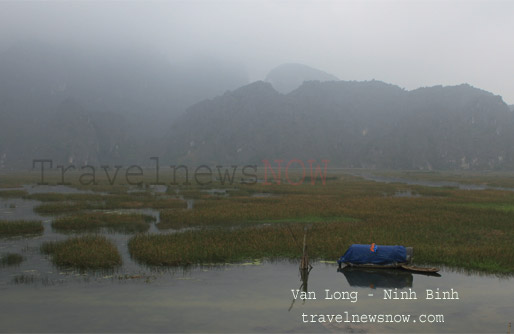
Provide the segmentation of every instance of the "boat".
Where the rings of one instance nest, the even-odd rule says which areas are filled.
[[[424,268],[411,265],[413,257],[413,248],[396,245],[378,245],[374,244],[352,244],[337,262],[340,269],[343,263],[348,266],[366,268],[396,268],[416,272],[434,273],[440,270],[437,268]]]
[[[408,271],[419,273],[423,273],[430,274],[437,273],[439,270],[439,268],[433,267],[419,267],[411,265],[403,265],[402,264],[401,269]]]

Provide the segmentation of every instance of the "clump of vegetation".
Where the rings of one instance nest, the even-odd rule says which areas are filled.
[[[359,221],[359,219],[342,215],[335,216],[327,215],[322,212],[308,212],[300,209],[296,212],[289,212],[287,209],[280,213],[280,209],[270,204],[268,208],[264,207],[263,203],[257,204],[260,201],[246,205],[228,200],[230,201],[219,201],[214,205],[205,206],[201,204],[193,210],[162,210],[160,213],[160,222],[156,225],[160,229],[178,229],[190,227],[207,226],[231,226],[287,223],[320,223],[334,221]]]
[[[89,212],[88,213],[84,213],[65,216],[60,217],[54,220],[52,224],[52,228],[60,232],[96,232],[104,228],[112,232],[130,233],[143,232],[147,231],[150,228],[149,223],[155,220],[153,216],[134,213],[123,213]]]
[[[44,232],[44,228],[41,221],[28,221],[24,220],[12,221],[8,221],[0,220],[0,237],[26,236],[35,235],[40,235]]]
[[[73,194],[61,193],[37,193],[24,196],[25,199],[41,201],[42,202],[54,202],[75,201],[73,202],[80,201],[102,201],[105,197],[104,195],[96,194],[89,194],[77,193]]]
[[[27,192],[23,190],[0,190],[0,198],[21,198],[27,195]]]
[[[346,175],[342,180],[329,183],[323,187],[285,187],[279,190],[288,195],[271,198],[257,198],[243,197],[208,199],[197,202],[193,210],[169,210],[161,212],[161,227],[202,226],[209,228],[168,235],[139,235],[130,240],[130,250],[133,257],[139,261],[153,265],[180,265],[219,262],[230,262],[256,258],[298,258],[300,252],[291,235],[289,226],[299,239],[303,232],[304,221],[311,224],[308,235],[310,257],[325,260],[336,260],[353,243],[371,243],[413,246],[415,250],[415,263],[420,264],[441,265],[501,273],[514,273],[514,250],[511,244],[514,239],[514,211],[509,203],[514,203],[514,192],[494,190],[469,191],[452,188],[432,188],[399,184],[387,184],[364,180]],[[424,197],[394,197],[395,192],[409,190],[424,194]],[[275,193],[276,186],[270,186],[267,192]],[[239,227],[234,229],[235,221]],[[290,221],[295,223],[283,224]]]
[[[209,193],[205,192],[200,189],[193,187],[189,187],[185,188],[180,188],[179,195],[183,197],[183,198],[194,199],[209,198],[211,195]],[[167,191],[170,192],[170,191],[171,190]]]
[[[158,225],[159,229],[193,227],[198,229],[167,235],[136,235],[129,241],[131,256],[140,262],[155,265],[178,265],[233,262],[267,258],[285,258],[298,259],[301,251],[292,235],[301,241],[305,224],[310,225],[308,234],[309,254],[313,259],[332,260],[338,259],[350,244],[357,243],[398,244],[414,247],[415,264],[443,265],[491,272],[514,273],[514,249],[511,244],[514,239],[514,192],[497,190],[468,191],[452,187],[428,187],[395,183],[380,183],[341,173],[336,176],[329,176],[324,186],[318,179],[313,186],[308,179],[298,186],[265,182],[250,184],[170,186],[166,194],[156,194],[143,187],[132,193],[127,185],[117,185],[112,192],[107,184],[102,188],[107,194],[78,194],[25,196],[45,202],[35,210],[43,214],[53,215],[67,213],[69,217],[59,217],[54,224],[54,229],[92,232],[102,228],[124,229],[122,221],[96,212],[97,216],[78,215],[84,211],[151,208],[160,210],[161,221]],[[512,174],[491,173],[484,176],[462,173],[458,174],[407,172],[391,172],[392,176],[430,180],[496,185],[507,187],[513,182]],[[186,202],[179,197],[196,198],[193,210],[186,210]],[[221,196],[206,190],[219,187]],[[420,196],[394,196],[399,193],[412,193]],[[268,193],[270,197],[252,197],[257,193]],[[291,175],[291,180],[297,180],[303,175]]]
[[[18,265],[22,263],[24,259],[20,254],[14,253],[7,253],[7,254],[0,258],[0,266],[14,266]]]
[[[326,205],[332,202],[299,193],[298,194],[279,198],[261,197],[214,198],[195,203],[195,208],[191,210],[183,210],[169,209],[160,211],[160,222],[156,225],[160,229],[178,228],[201,226],[231,226],[245,224],[257,224],[279,222],[321,222],[352,219],[341,210],[335,210]]]
[[[50,203],[44,203],[36,207],[32,210],[37,213],[44,216],[51,215],[56,215],[60,214],[67,213],[79,212],[85,210],[90,209],[90,205],[88,203],[76,202],[78,203],[70,202],[54,202]]]
[[[188,231],[181,233],[171,234],[137,235],[129,240],[129,250],[132,257],[142,263],[159,266],[165,265],[176,266],[194,264],[222,263],[243,261],[249,259],[274,257],[293,258],[298,256],[298,252],[288,234],[288,230],[271,228],[259,228],[240,229],[233,231],[221,229],[194,231]]]
[[[457,206],[461,206],[471,208],[495,210],[503,211],[508,212],[514,212],[514,203],[481,203],[471,202],[469,203],[456,203]]]
[[[153,195],[149,192],[139,192],[116,195],[78,194],[67,195],[63,194],[37,194],[37,197],[29,197],[32,199],[37,199],[45,202],[34,208],[34,211],[42,215],[56,215],[80,212],[87,210],[109,210],[126,209],[149,208],[161,209],[172,208],[186,208],[186,202],[182,200],[158,195]]]
[[[121,265],[122,261],[121,257],[115,245],[104,236],[94,235],[86,235],[88,236],[74,237],[63,241],[49,242],[42,243],[41,250],[42,253],[50,255],[54,264],[61,267],[73,267],[81,269],[109,269]]]
[[[24,274],[20,275],[15,275],[17,276],[13,277],[12,282],[15,284],[33,284],[37,281],[37,277],[36,277],[33,275],[27,275]]]

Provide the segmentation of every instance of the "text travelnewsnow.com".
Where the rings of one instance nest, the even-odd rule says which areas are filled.
[[[415,316],[408,314],[351,314],[347,311],[345,311],[341,314],[308,314],[302,313],[302,322],[307,323],[411,323],[444,323],[444,314],[422,314]]]

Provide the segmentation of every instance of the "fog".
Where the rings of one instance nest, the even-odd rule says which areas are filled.
[[[85,52],[115,48],[130,50],[144,50],[165,55],[173,64],[187,63],[192,59],[215,59],[246,68],[251,81],[263,79],[270,69],[282,63],[303,63],[330,73],[343,80],[366,80],[375,79],[393,83],[408,89],[439,84],[448,85],[467,83],[502,96],[507,103],[514,104],[514,50],[511,46],[514,29],[514,3],[509,1],[262,1],[222,1],[116,2],[112,1],[92,2],[0,2],[0,51],[5,51],[13,44],[28,40],[60,45],[68,45]]]

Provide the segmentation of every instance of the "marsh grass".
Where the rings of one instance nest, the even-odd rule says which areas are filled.
[[[0,258],[0,266],[16,266],[20,265],[23,261],[24,259],[22,255],[15,253],[8,253],[6,254]]]
[[[15,284],[32,284],[36,283],[37,279],[38,278],[33,275],[29,275],[21,274],[22,275],[17,275],[13,277],[12,282]]]
[[[456,203],[456,206],[460,206],[475,209],[497,210],[507,212],[514,212],[514,202],[512,203]]]
[[[338,222],[351,222],[356,223],[360,221],[359,219],[351,217],[343,216],[328,217],[314,216],[304,216],[306,217],[295,218],[273,219],[254,221],[252,223],[266,224],[270,224],[293,223],[300,223],[311,224],[315,223]]]
[[[195,203],[195,208],[191,210],[160,210],[160,222],[156,225],[160,229],[164,229],[203,226],[231,226],[243,224],[258,223],[289,222],[322,222],[332,220],[358,219],[347,216],[326,206],[329,202],[308,196],[299,194],[300,195],[281,198],[257,198],[253,197],[221,198],[213,199]]]
[[[236,230],[232,231],[224,229],[193,231],[173,234],[137,235],[129,240],[129,250],[132,257],[137,261],[148,265],[161,266],[165,265],[172,266],[209,263],[220,263],[244,261],[248,259],[274,257],[292,258],[297,254],[284,233],[283,229],[262,228],[258,230],[254,228],[249,228],[242,230]],[[272,238],[263,243],[267,236]]]
[[[122,261],[121,257],[115,245],[104,236],[96,235],[86,235],[88,236],[73,237],[63,241],[49,242],[42,243],[41,250],[42,253],[50,255],[53,263],[60,267],[72,267],[80,269],[109,269],[121,265]]]
[[[0,190],[0,198],[22,198],[27,195],[27,192],[23,190]]]
[[[8,172],[1,175],[0,180],[0,189],[19,188],[26,184],[33,184],[37,182],[37,178],[32,173],[14,172]]]
[[[41,215],[58,215],[70,213],[75,213],[88,210],[105,210],[128,209],[136,209],[151,208],[158,209],[181,208],[186,208],[187,204],[182,200],[165,196],[155,195],[145,192],[139,193],[116,195],[80,194],[65,195],[67,194],[38,194],[39,196],[30,198],[41,200],[45,202],[34,208],[34,211]]]
[[[86,202],[54,202],[50,203],[44,203],[35,207],[33,210],[40,215],[45,216],[49,216],[62,214],[69,213],[79,212],[84,210],[93,209],[97,206]]]
[[[506,273],[514,271],[514,256],[510,249],[513,236],[511,224],[513,216],[500,213],[493,217],[486,211],[479,213],[462,213],[445,210],[435,216],[428,210],[418,207],[422,211],[420,219],[413,208],[397,215],[395,220],[390,220],[387,214],[377,218],[368,218],[361,222],[330,222],[312,225],[308,232],[309,255],[314,259],[327,260],[337,260],[352,243],[371,243],[413,246],[415,250],[414,256],[416,264],[440,264],[456,267]],[[291,228],[297,240],[301,240],[304,224],[277,224],[272,226],[255,226],[237,229],[223,229],[196,230],[164,235],[139,235],[132,238],[129,243],[130,253],[137,261],[152,265],[186,265],[191,264],[235,262],[258,258],[280,258],[299,259],[301,251],[291,234]],[[397,210],[403,211],[401,204]],[[376,210],[384,208],[379,205]]]
[[[59,232],[71,233],[80,232],[98,232],[102,229],[112,232],[131,233],[144,232],[148,230],[150,226],[149,223],[156,220],[153,216],[135,213],[97,212],[86,212],[88,213],[83,213],[59,217],[53,221],[52,228]]]
[[[44,232],[44,228],[41,221],[28,221],[24,220],[12,221],[8,221],[0,220],[0,237],[28,236],[36,235],[40,235]]]
[[[161,210],[161,228],[174,227],[204,226],[210,228],[165,235],[138,235],[129,241],[131,255],[138,261],[152,265],[177,265],[234,262],[257,258],[299,258],[300,254],[289,229],[300,239],[306,222],[311,224],[308,234],[309,254],[313,259],[326,260],[337,260],[352,243],[370,243],[413,246],[415,263],[419,264],[440,265],[498,273],[514,273],[514,249],[511,244],[514,239],[514,214],[509,203],[514,203],[514,192],[493,190],[471,191],[452,188],[438,188],[378,183],[346,175],[341,181],[329,183],[324,187],[287,187],[269,186],[266,192],[288,194],[280,197],[266,198],[236,197],[200,200],[193,210]],[[410,191],[423,194],[422,197],[393,197],[397,191]],[[255,226],[254,222],[267,223],[267,226]]]
[[[204,199],[213,196],[206,192],[205,192],[198,188],[193,187],[191,188],[180,188],[178,195],[184,197],[182,198],[195,199]]]
[[[178,265],[235,262],[258,259],[299,259],[300,250],[290,233],[301,239],[305,225],[310,225],[308,235],[309,253],[313,259],[336,261],[352,243],[400,244],[414,247],[415,264],[443,265],[452,267],[499,273],[514,273],[514,203],[514,192],[495,190],[468,191],[450,187],[427,187],[397,183],[381,183],[338,172],[328,177],[325,186],[318,179],[314,186],[307,180],[300,186],[289,185],[282,180],[282,184],[213,184],[209,186],[169,186],[167,194],[154,194],[143,187],[134,191],[126,185],[81,187],[85,189],[102,190],[109,194],[38,195],[30,198],[44,201],[35,211],[47,215],[67,214],[73,218],[67,223],[80,225],[103,226],[104,222],[86,223],[80,221],[79,214],[93,210],[107,210],[149,208],[160,210],[159,229],[196,227],[195,229],[168,235],[135,235],[129,242],[131,256],[140,262],[152,265]],[[410,179],[437,180],[508,187],[514,184],[512,173],[430,173],[385,171],[385,175]],[[196,199],[193,210],[186,210],[186,203],[180,197]],[[222,189],[226,195],[221,196],[204,191],[211,188]],[[420,197],[399,197],[394,194],[410,191]],[[267,193],[271,197],[252,197],[256,193]],[[65,217],[59,217],[56,222],[65,223]],[[293,175],[292,179],[297,180],[299,175]]]
[[[24,195],[24,199],[41,201],[42,202],[54,202],[75,201],[102,201],[105,197],[104,195],[96,194],[89,194],[75,193],[71,194],[61,193],[37,193],[33,194]]]

